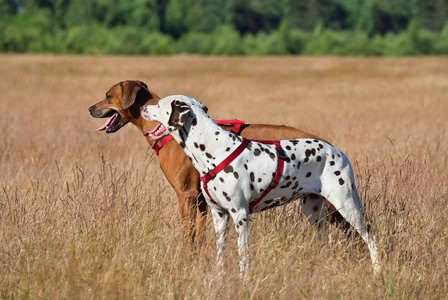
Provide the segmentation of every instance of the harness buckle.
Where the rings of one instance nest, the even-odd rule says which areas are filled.
[[[207,174],[202,177],[204,183],[207,183],[216,177],[216,174],[214,170],[210,170]]]
[[[286,154],[284,150],[282,149],[284,148],[277,148],[278,155],[278,159],[280,159],[284,161],[286,160]]]

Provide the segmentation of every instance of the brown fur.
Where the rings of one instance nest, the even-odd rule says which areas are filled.
[[[177,195],[180,213],[184,226],[184,230],[187,237],[191,242],[200,237],[204,231],[205,221],[204,217],[207,212],[207,206],[204,198],[200,194],[198,173],[182,149],[174,140],[170,140],[161,149],[158,157],[160,166],[167,179],[174,189]],[[154,128],[158,123],[145,120],[140,116],[140,107],[145,104],[154,105],[160,100],[159,96],[147,88],[146,84],[140,81],[124,81],[112,86],[106,94],[106,98],[88,109],[93,117],[100,118],[108,117],[117,111],[120,116],[112,130],[106,132],[114,132],[118,130],[129,122],[133,124],[143,133]],[[274,140],[305,138],[325,140],[307,132],[288,126],[257,124],[245,124],[241,131],[241,136],[251,139],[264,140]],[[342,220],[338,213],[334,211],[331,222]],[[149,144],[154,148],[155,142],[146,137]],[[221,126],[229,132],[233,126]]]

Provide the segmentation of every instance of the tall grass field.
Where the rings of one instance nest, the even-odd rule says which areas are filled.
[[[399,58],[271,57],[260,58],[242,57],[229,58],[185,56],[161,57],[120,57],[17,55],[0,55],[0,299],[362,299],[445,299],[448,291],[448,57]],[[235,232],[231,226],[228,239],[226,266],[222,272],[215,266],[215,248],[212,221],[208,220],[204,243],[192,246],[185,243],[175,194],[158,166],[158,159],[140,132],[131,123],[112,135],[93,131],[105,121],[90,117],[88,107],[101,100],[112,85],[127,79],[143,80],[157,95],[185,94],[204,102],[215,119],[240,119],[250,123],[266,123],[290,125],[320,135],[348,155],[354,168],[357,185],[379,243],[383,272],[373,276],[370,258],[362,240],[350,237],[331,224],[327,238],[319,237],[295,204],[252,215],[249,230],[251,267],[246,281],[239,279]]]

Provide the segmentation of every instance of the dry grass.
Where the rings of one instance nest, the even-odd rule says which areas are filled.
[[[448,58],[440,57],[394,59],[300,58],[101,57],[0,55],[2,117],[0,121],[0,298],[159,298],[168,299],[191,298],[205,299],[378,298],[444,298],[448,293],[448,184],[447,164],[448,134]],[[175,196],[158,167],[157,160],[138,131],[130,125],[111,135],[92,131],[102,122],[90,117],[86,108],[101,99],[111,85],[124,79],[141,79],[160,95],[187,94],[205,102],[214,118],[239,118],[251,122],[282,123],[305,129],[328,139],[347,154],[354,166],[358,185],[368,212],[373,218],[383,257],[384,273],[373,279],[367,250],[332,227],[331,234],[336,243],[332,248],[317,238],[300,213],[292,214],[293,206],[254,215],[250,228],[250,253],[252,262],[250,278],[245,285],[237,278],[234,233],[230,233],[229,262],[225,277],[219,277],[214,266],[214,239],[211,225],[207,230],[207,241],[198,250],[183,246]]]

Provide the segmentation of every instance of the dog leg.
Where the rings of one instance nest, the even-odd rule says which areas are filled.
[[[362,206],[359,195],[353,183],[353,190],[348,192],[342,188],[334,189],[326,198],[346,220],[361,236],[367,245],[370,253],[374,272],[376,274],[382,270],[379,263],[379,253],[378,253],[376,237],[369,233],[370,229],[367,225],[366,222],[367,217]]]
[[[224,265],[224,250],[226,243],[226,237],[228,230],[228,225],[229,215],[226,211],[219,208],[215,206],[211,207],[211,212],[214,224],[216,238],[217,256],[217,264],[221,269]]]
[[[238,252],[240,259],[239,264],[240,276],[245,279],[247,279],[249,269],[248,246],[248,215],[249,213],[248,208],[243,207],[238,210],[234,209],[231,210],[230,214],[234,222],[238,240]]]
[[[319,195],[315,194],[309,194],[304,196],[304,197],[300,199],[300,204],[303,212],[312,226],[317,226],[317,230],[320,237],[327,237],[327,225],[325,221],[326,209],[326,199]]]

